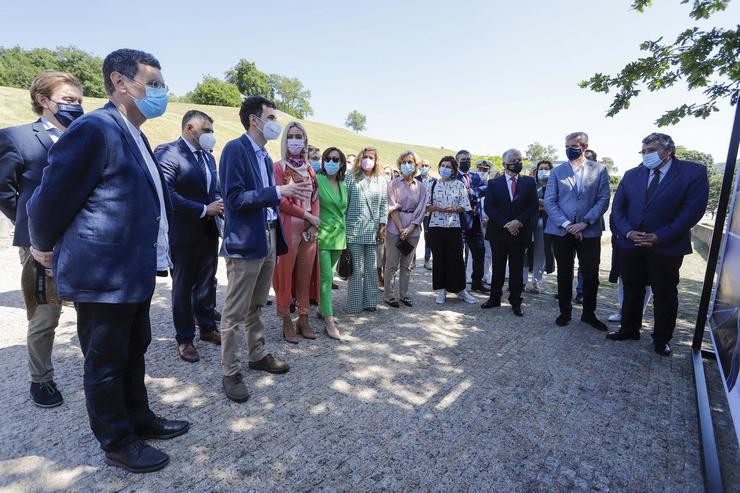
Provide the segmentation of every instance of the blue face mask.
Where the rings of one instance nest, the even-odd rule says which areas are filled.
[[[324,169],[328,175],[335,175],[339,170],[341,166],[340,163],[333,161],[327,161],[324,165]]]
[[[165,113],[168,102],[168,94],[166,88],[157,88],[146,86],[145,88],[146,94],[144,98],[140,99],[136,99],[131,96],[139,110],[145,118],[149,119],[158,117]]]
[[[539,170],[537,174],[538,179],[541,181],[547,181],[549,178],[550,174],[550,170]]]
[[[404,176],[408,176],[413,174],[415,170],[415,166],[411,164],[402,164],[400,168],[401,172]]]
[[[321,162],[318,160],[312,160],[311,163],[311,165],[314,171],[318,173],[321,169]]]
[[[643,155],[643,165],[651,170],[656,168],[661,165],[662,160],[661,160],[657,151],[647,153]]]
[[[429,167],[427,166],[423,166],[420,168],[420,172],[422,176],[427,176],[429,171]]]
[[[441,167],[443,168],[439,168],[439,173],[441,178],[446,179],[450,178],[452,174],[452,170],[451,168]]]
[[[57,112],[53,115],[59,123],[66,128],[75,120],[84,114],[84,110],[80,104],[56,102],[57,108]]]
[[[566,150],[566,155],[569,161],[574,161],[578,159],[582,155],[583,151],[582,149],[578,149],[567,147]]]

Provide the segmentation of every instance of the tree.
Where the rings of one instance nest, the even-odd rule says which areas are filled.
[[[707,211],[712,213],[716,212],[719,200],[723,178],[722,173],[719,173],[714,167],[714,160],[711,154],[695,150],[690,150],[683,146],[676,146],[675,156],[679,159],[697,162],[705,165],[707,169],[709,184],[709,198],[707,207]]]
[[[614,162],[612,158],[604,156],[601,160],[602,163],[606,165],[608,173],[612,176],[618,172],[618,169]]]
[[[236,85],[240,93],[246,96],[262,96],[267,98],[271,98],[271,88],[268,79],[268,75],[258,70],[255,64],[245,59],[241,59],[235,67],[225,73],[225,78],[226,82]]]
[[[703,88],[705,99],[702,103],[683,104],[666,112],[655,121],[660,127],[677,123],[683,118],[690,115],[704,119],[717,110],[720,100],[729,99],[732,106],[737,103],[740,86],[740,25],[735,29],[712,28],[706,32],[695,26],[681,32],[673,43],[663,43],[663,36],[653,41],[644,41],[639,47],[649,55],[629,63],[615,76],[598,73],[579,84],[582,88],[609,94],[612,89],[617,90],[606,116],[612,116],[629,107],[632,98],[639,95],[644,85],[651,93],[670,87],[680,80],[684,80],[690,90]],[[694,0],[689,16],[696,21],[706,19],[718,11],[724,10],[731,0]],[[632,9],[642,12],[651,5],[652,0],[633,0]],[[691,0],[681,0],[682,5]]]
[[[524,156],[531,164],[535,164],[540,161],[545,160],[553,161],[557,159],[558,156],[556,147],[552,145],[544,146],[537,142],[529,145]]]
[[[356,133],[357,133],[366,129],[367,119],[365,115],[356,110],[354,110],[348,114],[345,122],[345,126],[352,129]]]
[[[90,97],[106,97],[102,72],[103,60],[84,51],[74,47],[62,47],[57,49],[56,56],[60,70],[74,74],[82,83],[84,95]]]
[[[236,107],[240,106],[242,99],[240,92],[236,85],[221,80],[216,77],[206,75],[203,79],[187,97],[195,104],[215,105]]]
[[[309,101],[311,96],[310,90],[304,88],[303,84],[296,78],[290,78],[282,76],[278,74],[270,74],[268,80],[271,90],[271,97],[281,111],[291,114],[300,119],[302,119],[313,114],[313,110],[310,105]]]

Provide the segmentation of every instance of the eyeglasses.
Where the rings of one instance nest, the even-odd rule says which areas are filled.
[[[163,89],[169,91],[168,87],[163,81],[159,80],[150,81],[145,84],[138,81],[128,76],[124,75],[127,79],[143,87],[148,87],[156,89]]]
[[[411,160],[406,160],[408,161],[402,161],[401,165],[402,164],[406,164],[415,165],[415,162]]]
[[[339,164],[341,160],[337,157],[329,157],[325,159],[324,163],[335,162],[333,163]]]

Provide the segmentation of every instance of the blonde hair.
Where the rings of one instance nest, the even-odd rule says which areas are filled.
[[[40,95],[50,99],[56,88],[63,84],[68,84],[77,87],[82,92],[82,85],[78,79],[72,74],[65,72],[47,70],[38,75],[32,82],[29,90],[30,92],[32,109],[37,115],[41,115],[44,108],[37,102],[36,97]]]
[[[364,148],[359,151],[356,157],[359,161],[361,165],[355,165],[352,170],[354,175],[355,179],[359,179],[364,171],[362,170],[361,163],[363,156],[365,152],[372,152],[375,157],[375,165],[372,171],[372,176],[380,176],[382,167],[380,157],[376,148],[368,146]]]
[[[399,170],[402,162],[407,156],[411,156],[413,158],[415,165],[416,168],[418,168],[420,163],[418,157],[415,152],[410,150],[406,150],[400,154],[397,160],[397,165],[399,166]]]
[[[283,132],[281,143],[281,160],[286,161],[289,155],[287,148],[287,137],[290,129],[294,128],[298,128],[302,132],[304,139],[304,147],[301,152],[300,157],[306,161],[308,160],[308,152],[309,146],[308,141],[308,137],[307,133],[305,129],[299,122],[294,121],[287,124]]]

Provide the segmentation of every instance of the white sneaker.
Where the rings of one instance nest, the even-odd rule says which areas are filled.
[[[608,321],[611,322],[619,322],[621,321],[621,317],[620,313],[614,313],[608,317]]]
[[[446,291],[447,290],[441,289],[438,294],[436,301],[437,304],[444,304],[446,300]]]
[[[472,304],[477,304],[477,300],[469,293],[468,294],[467,290],[462,290],[461,292],[457,293],[458,297],[463,300],[467,303]]]

